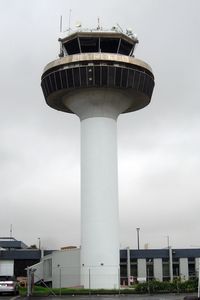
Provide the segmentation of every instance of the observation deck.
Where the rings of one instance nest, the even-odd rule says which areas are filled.
[[[76,91],[82,89],[111,89],[120,90],[133,100],[131,106],[122,113],[138,110],[149,104],[152,94],[154,86],[154,78],[152,70],[150,66],[141,60],[134,57],[134,51],[139,39],[131,33],[127,34],[116,31],[103,31],[97,30],[95,31],[81,31],[75,32],[59,40],[60,44],[60,50],[59,59],[49,63],[45,68],[42,77],[41,84],[45,99],[48,105],[55,109],[70,113],[74,113],[63,103],[63,97]]]

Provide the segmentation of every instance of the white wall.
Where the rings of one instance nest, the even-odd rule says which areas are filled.
[[[76,248],[77,249],[70,249],[58,251],[54,251],[52,254],[52,284],[53,288],[57,288],[62,287],[75,287],[80,286],[80,249]]]
[[[195,258],[195,271],[197,275],[198,277],[199,275],[199,268],[200,258]]]
[[[146,268],[146,259],[139,259],[137,260],[138,266],[138,280],[142,279],[146,280],[147,275]]]
[[[49,256],[45,256],[43,259],[43,267],[44,281],[52,281],[52,255],[47,255]]]
[[[163,276],[162,263],[162,258],[154,258],[153,260],[154,274],[154,278],[159,281],[162,281],[163,280]]]
[[[179,262],[180,266],[180,271],[181,281],[187,281],[189,279],[188,266],[188,258],[180,258]]]
[[[14,261],[12,260],[1,260],[0,263],[0,275],[4,275],[13,276],[14,274]]]

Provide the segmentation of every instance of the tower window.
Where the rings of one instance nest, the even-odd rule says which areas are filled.
[[[73,39],[64,44],[64,46],[66,50],[69,55],[74,54],[80,53],[79,43],[78,42],[77,38],[76,37],[75,39]]]
[[[119,52],[120,54],[129,55],[132,49],[132,45],[125,41],[126,40],[121,40],[120,49],[119,47]]]
[[[94,52],[99,52],[99,38],[90,38],[80,37],[81,52],[85,53]]]
[[[100,43],[100,48],[101,52],[113,53],[117,53],[117,51],[119,43],[119,39],[103,38],[101,38]]]

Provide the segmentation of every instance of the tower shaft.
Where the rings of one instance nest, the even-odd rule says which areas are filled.
[[[117,160],[117,119],[119,114],[130,106],[131,102],[127,96],[114,89],[91,89],[85,90],[79,90],[64,98],[64,103],[72,111],[78,115],[81,121],[81,283],[86,288],[118,288],[119,284],[119,223],[118,200],[118,183]]]
[[[117,288],[119,281],[118,277],[119,261],[119,242],[118,205],[117,152],[116,120],[111,118],[99,117],[95,117],[85,119],[81,121],[81,282],[85,288]]]

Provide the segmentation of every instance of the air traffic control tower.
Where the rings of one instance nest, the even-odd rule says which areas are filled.
[[[81,31],[70,34],[59,40],[61,48],[59,58],[46,66],[42,75],[41,84],[45,99],[48,105],[53,108],[64,112],[76,114],[80,119],[81,125],[81,267],[81,284],[86,288],[118,288],[119,284],[119,224],[118,201],[117,144],[117,119],[120,114],[132,112],[141,109],[150,103],[154,85],[154,78],[151,67],[141,60],[134,58],[135,45],[139,42],[137,38],[131,31],[123,32],[116,30],[105,31],[98,29]]]

